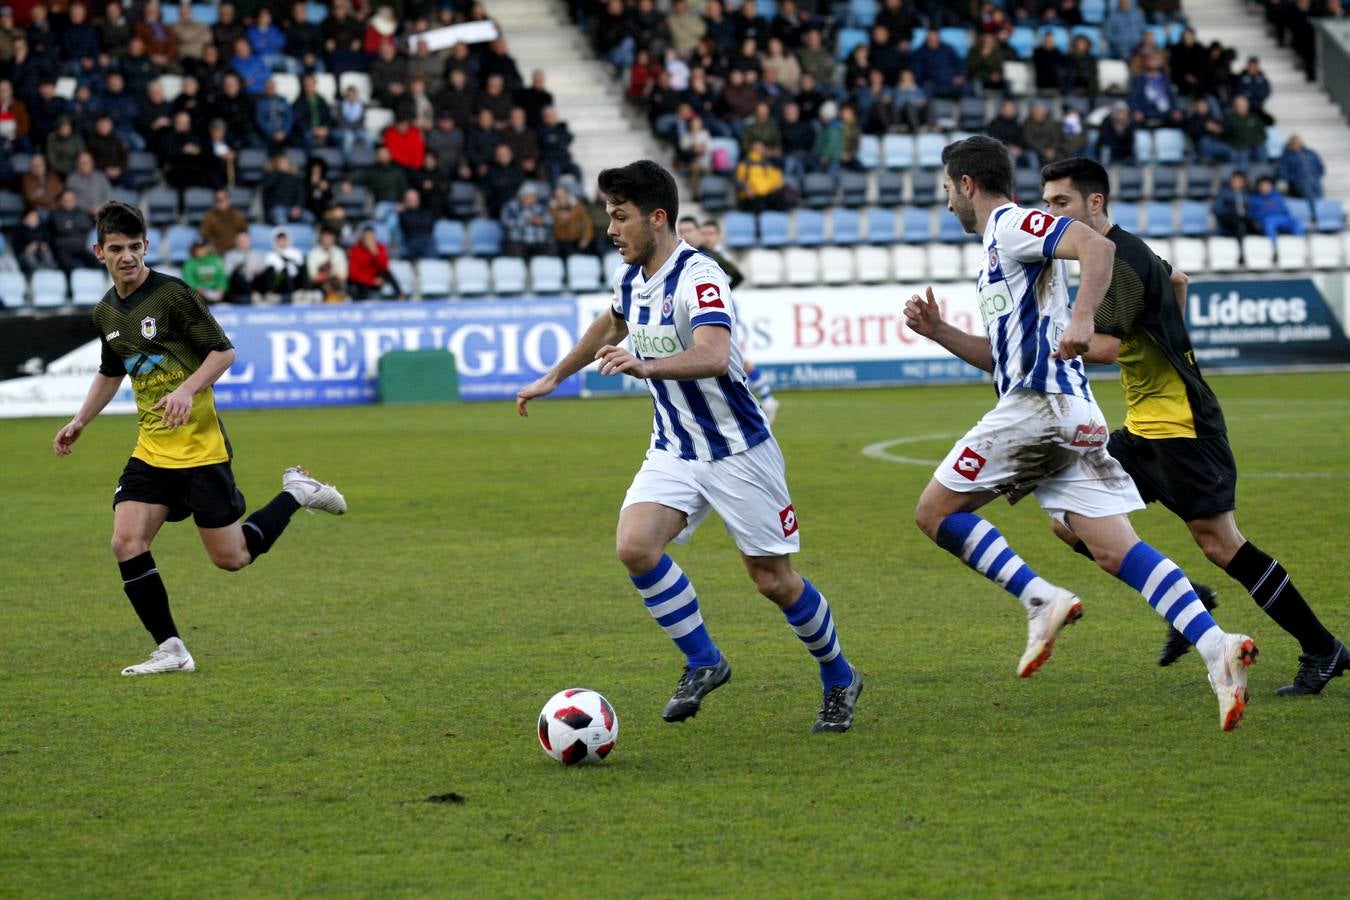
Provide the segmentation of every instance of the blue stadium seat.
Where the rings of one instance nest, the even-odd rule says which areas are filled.
[[[253,249],[265,252],[271,247],[273,226],[263,223],[254,223],[249,225],[248,230],[249,239]],[[167,246],[174,228],[166,229],[165,240]],[[172,262],[181,262],[181,260],[174,260],[170,251],[168,258]]]
[[[990,118],[985,101],[982,97],[964,97],[959,100],[957,112],[958,120],[958,127],[964,130],[977,131],[982,130]]]
[[[147,225],[147,232],[146,236],[147,248],[145,259],[146,263],[155,267],[164,261],[164,242],[161,230]],[[97,241],[97,233],[95,229],[91,229],[90,245]]]
[[[733,203],[732,186],[730,181],[722,176],[706,175],[700,181],[698,196],[698,201],[705,211],[711,213],[718,213],[729,209]]]
[[[1039,171],[1033,168],[1017,167],[1014,171],[1014,190],[1017,201],[1024,206],[1040,206],[1042,192]]]
[[[0,229],[11,229],[19,224],[24,213],[25,205],[22,195],[7,191],[0,191]]]
[[[1345,217],[1344,208],[1340,200],[1331,198],[1324,198],[1316,201],[1314,209],[1317,231],[1330,233],[1343,231],[1345,223]]]
[[[902,238],[905,243],[924,243],[935,237],[933,219],[929,209],[910,206],[902,209]],[[951,218],[945,211],[942,215]]]
[[[1154,158],[1159,163],[1178,165],[1184,163],[1186,158],[1186,142],[1184,133],[1180,129],[1168,128],[1162,128],[1154,132]]]
[[[1104,21],[1108,7],[1108,0],[1081,0],[1080,11],[1084,22],[1091,24],[1099,25]]]
[[[1208,200],[1214,196],[1214,190],[1213,186],[1214,174],[1209,166],[1201,164],[1190,164],[1185,167],[1186,185],[1185,197],[1192,200]]]
[[[316,241],[316,234],[314,225],[303,222],[295,222],[287,226],[292,246],[306,254],[312,249]]]
[[[177,191],[166,187],[156,187],[147,191],[143,199],[145,211],[147,215],[148,224],[157,225],[168,225],[176,221],[178,214],[178,196]]]
[[[417,299],[420,295],[417,290],[416,275],[411,260],[395,257],[389,260],[389,276],[400,286],[401,292],[393,299],[404,300]]]
[[[1286,197],[1286,205],[1292,218],[1303,225],[1309,231],[1313,230],[1313,207],[1311,201],[1304,198]]]
[[[951,46],[963,59],[968,55],[971,45],[971,31],[962,27],[946,27],[938,29],[941,42]]]
[[[1070,36],[1071,40],[1080,36],[1087,37],[1092,47],[1093,55],[1100,56],[1106,54],[1107,48],[1101,29],[1091,24],[1075,25],[1070,28]]]
[[[851,245],[859,243],[861,239],[861,216],[858,210],[849,208],[834,208],[830,213],[832,243],[838,245]]]
[[[881,142],[881,153],[882,165],[888,169],[899,169],[908,168],[914,165],[916,159],[914,137],[904,134],[885,134]]]
[[[1135,203],[1121,202],[1111,202],[1111,218],[1115,224],[1128,231],[1139,232],[1141,214],[1139,206]]]
[[[1277,125],[1271,125],[1266,132],[1266,152],[1271,161],[1277,161],[1282,154],[1288,137],[1284,129]]]
[[[838,180],[835,175],[824,172],[806,173],[802,186],[802,201],[805,206],[816,209],[821,209],[831,206],[834,202],[838,187]]]
[[[420,289],[420,293],[423,299],[441,299],[449,297],[453,294],[451,265],[448,261],[440,259],[421,259],[418,264],[418,270]]]
[[[322,23],[327,17],[329,4],[317,2],[306,2],[306,8],[308,21],[316,25]]]
[[[456,294],[464,296],[482,295],[489,292],[489,271],[488,264],[483,258],[468,256],[459,258],[455,262],[456,286]]]
[[[816,247],[825,243],[825,218],[824,213],[816,209],[799,209],[795,215],[795,244],[804,247]]]
[[[1173,209],[1171,203],[1152,202],[1145,204],[1145,214],[1146,218],[1145,235],[1151,237],[1170,237],[1176,233],[1173,221]]]
[[[441,256],[452,257],[461,255],[465,248],[466,229],[462,222],[449,219],[438,219],[434,226],[433,235],[437,251]]]
[[[527,288],[527,271],[524,261],[517,257],[497,256],[490,260],[489,265],[491,272],[494,293],[498,295],[521,294],[525,293]]]
[[[364,185],[352,185],[350,189],[336,192],[334,196],[334,202],[343,208],[348,218],[354,220],[358,220],[364,217],[370,201],[370,192]],[[241,158],[244,152],[240,150]]]
[[[470,221],[468,229],[469,252],[477,256],[496,256],[501,252],[502,234],[501,226],[497,221],[483,218],[477,218]]]
[[[1153,182],[1151,194],[1154,200],[1161,201],[1171,201],[1176,199],[1180,196],[1179,181],[1179,167],[1159,164],[1153,168]]]
[[[199,236],[196,227],[178,224],[168,228],[164,238],[166,246],[164,251],[169,262],[176,264],[181,264],[189,258],[192,243]],[[271,244],[270,243],[260,246],[255,243],[255,248],[264,249]]]
[[[218,5],[215,3],[196,3],[192,5],[192,10],[193,20],[209,26],[215,25],[218,21]]]
[[[214,190],[204,187],[189,187],[184,191],[183,200],[183,212],[188,222],[195,224],[199,223],[203,215],[214,203]]]
[[[942,164],[941,157],[942,151],[948,142],[948,138],[944,134],[926,132],[919,135],[917,142],[917,165],[926,168],[941,168]]]
[[[1054,37],[1056,47],[1062,52],[1067,53],[1069,49],[1071,34],[1068,28],[1061,26],[1049,25],[1051,26],[1043,26],[1037,30],[1036,37],[1036,45],[1039,45],[1043,40],[1046,33],[1051,33]]]
[[[890,244],[896,242],[899,236],[896,229],[896,217],[893,209],[889,207],[868,207],[865,212],[867,225],[867,242],[871,244]]]
[[[860,137],[857,161],[866,169],[873,169],[879,165],[881,158],[881,140],[875,135],[865,134]]]
[[[1180,205],[1179,228],[1179,234],[1186,236],[1206,236],[1210,234],[1209,207],[1206,203],[1194,200],[1183,200]]]
[[[567,279],[567,289],[577,292],[593,291],[601,287],[603,282],[603,275],[599,258],[589,254],[574,254],[566,259]]]
[[[1134,153],[1139,165],[1146,165],[1152,162],[1154,158],[1154,142],[1153,133],[1143,128],[1135,130],[1134,141]]]
[[[68,287],[65,273],[56,269],[38,269],[31,274],[31,289],[34,307],[56,307],[66,305],[68,297]]]
[[[1026,60],[1031,58],[1036,45],[1036,33],[1033,29],[1026,27],[1016,27],[1012,31],[1008,41],[1009,48],[1014,51],[1019,59]]]
[[[840,204],[847,207],[860,207],[866,205],[868,190],[868,177],[866,173],[846,170],[840,174]]]
[[[913,169],[910,174],[912,186],[912,201],[913,205],[928,206],[937,203],[940,178],[937,171],[929,169]]]
[[[734,249],[742,249],[756,245],[756,233],[755,218],[752,213],[737,211],[732,211],[727,213],[723,223],[726,247]]]
[[[759,228],[759,246],[767,248],[783,247],[791,243],[789,235],[789,215],[785,212],[771,210],[760,213],[758,222]]]
[[[71,292],[73,302],[78,305],[96,305],[107,291],[111,285],[106,269],[78,268],[71,271]]]
[[[975,240],[977,236],[967,234],[959,221],[955,216],[943,210],[938,216],[939,233],[937,238],[944,243],[957,243]]]
[[[477,205],[478,193],[474,184],[470,182],[456,181],[451,183],[449,192],[450,216],[458,220],[468,220],[474,218],[477,214]]]
[[[1117,168],[1118,184],[1112,199],[1119,199],[1124,201],[1133,202],[1143,199],[1144,192],[1143,185],[1143,171],[1137,166],[1122,165]]]
[[[846,59],[855,47],[861,44],[865,46],[869,41],[869,36],[866,29],[847,27],[839,30],[836,54],[836,58],[840,60]]]
[[[853,27],[862,28],[870,28],[876,19],[878,8],[877,0],[848,0],[848,24]]]
[[[26,306],[28,290],[27,280],[21,272],[13,271],[0,271],[0,306],[11,308]]]
[[[531,290],[537,294],[553,294],[562,293],[565,289],[565,268],[563,260],[556,256],[536,256],[530,260],[528,268]]]
[[[904,173],[899,170],[882,169],[877,171],[876,176],[877,193],[875,202],[882,207],[894,207],[903,204],[904,186]]]
[[[252,147],[240,148],[237,154],[235,164],[237,183],[244,186],[254,186],[261,182],[266,162],[266,154],[264,150]]]

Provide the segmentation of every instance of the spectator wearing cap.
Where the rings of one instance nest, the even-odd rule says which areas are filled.
[[[348,251],[348,280],[353,300],[378,299],[382,297],[399,298],[403,293],[402,287],[390,270],[388,248],[379,241],[373,227],[367,226],[362,229],[358,240]]]
[[[520,187],[516,196],[507,201],[501,210],[500,219],[504,235],[504,252],[508,255],[528,258],[553,252],[552,238],[553,220],[549,207],[541,200],[536,182],[526,181]]]
[[[1267,135],[1265,126],[1260,117],[1251,110],[1248,99],[1240,94],[1233,98],[1232,108],[1223,121],[1224,134],[1223,139],[1234,151],[1234,160],[1242,167],[1248,167],[1255,163],[1263,163],[1267,160],[1266,143]]]
[[[1257,180],[1257,190],[1247,196],[1249,214],[1258,229],[1273,240],[1280,232],[1300,236],[1305,234],[1306,230],[1305,226],[1291,215],[1283,196],[1276,188],[1273,179],[1269,176],[1263,176]]]
[[[224,301],[229,282],[222,257],[205,238],[199,235],[192,241],[189,258],[184,262],[182,270],[183,281],[201,295],[209,304]]]
[[[1289,138],[1278,161],[1276,175],[1287,183],[1291,195],[1312,200],[1320,199],[1324,196],[1322,180],[1326,170],[1317,152],[1305,146],[1299,134],[1293,134]]]
[[[435,211],[422,205],[421,196],[418,190],[410,189],[405,192],[397,213],[397,218],[400,236],[400,255],[407,259],[417,259],[432,258],[437,256],[433,233],[437,217]]]
[[[93,213],[105,203],[112,199],[112,184],[108,177],[96,168],[92,154],[86,150],[77,155],[75,170],[66,177],[65,187],[75,194],[77,203],[80,207]]]
[[[930,29],[926,35],[923,45],[913,53],[913,60],[916,79],[930,97],[959,98],[966,93],[965,65],[954,49],[941,41],[939,33],[936,29]]]
[[[1114,58],[1128,59],[1136,46],[1140,43],[1148,25],[1141,10],[1136,7],[1132,0],[1117,0],[1115,7],[1108,12],[1102,24],[1102,32]]]

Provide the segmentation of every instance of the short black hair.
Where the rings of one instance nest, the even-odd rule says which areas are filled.
[[[1042,167],[1040,174],[1042,187],[1049,182],[1066,178],[1070,179],[1074,190],[1081,194],[1085,199],[1094,193],[1103,195],[1103,210],[1107,207],[1110,197],[1110,185],[1108,173],[1102,165],[1095,160],[1083,157],[1069,157],[1049,163]]]
[[[968,176],[986,193],[1010,197],[1013,195],[1013,168],[1010,152],[1002,142],[984,135],[976,135],[945,146],[940,158],[952,182],[959,182],[963,176]]]
[[[663,167],[650,159],[643,159],[624,166],[606,169],[600,172],[597,180],[599,191],[615,206],[631,201],[643,215],[649,215],[659,208],[666,213],[669,231],[675,231],[678,217],[678,193],[674,177]]]
[[[686,215],[680,218],[678,222],[679,225],[690,224],[696,227],[700,224],[695,217]]]
[[[108,234],[119,233],[134,238],[139,237],[144,238],[146,234],[146,225],[144,217],[139,209],[121,201],[110,201],[100,207],[95,217],[95,224],[98,243],[101,245]]]
[[[719,222],[715,219],[707,219],[702,223],[702,227],[712,227],[721,230],[721,226]]]

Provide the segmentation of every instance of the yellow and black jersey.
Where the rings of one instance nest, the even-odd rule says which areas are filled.
[[[163,410],[152,409],[158,401],[180,386],[201,364],[210,351],[231,349],[232,345],[198,293],[176,278],[152,271],[142,285],[124,300],[111,288],[96,306],[93,316],[102,344],[101,374],[110,377],[130,376],[138,411],[139,438],[132,456],[159,468],[186,468],[230,461],[229,443],[215,409],[211,386],[195,394],[189,420],[172,431],[163,425]]]
[[[1217,398],[1202,377],[1170,279],[1172,266],[1157,257],[1139,237],[1115,225],[1106,236],[1117,246],[1110,288],[1096,314],[1095,331],[1116,336],[1121,342],[1118,360],[1127,406],[1125,428],[1143,438],[1191,438],[1223,435],[1227,430]]]

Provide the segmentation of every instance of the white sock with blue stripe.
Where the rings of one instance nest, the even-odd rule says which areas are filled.
[[[1029,610],[1032,598],[1047,598],[1056,590],[1051,584],[1041,578],[1014,553],[996,527],[976,514],[963,512],[949,515],[940,522],[936,542],[941,547],[959,558],[973,569],[1014,595]]]
[[[757,368],[748,376],[748,384],[757,396],[762,400],[772,397],[772,388],[769,379],[762,369]]]
[[[803,579],[804,587],[802,594],[792,605],[783,610],[785,617],[799,638],[819,663],[821,679],[826,690],[836,685],[849,685],[852,679],[851,667],[844,656],[839,644],[828,602],[809,581]]]
[[[631,578],[649,612],[666,633],[686,655],[690,667],[697,668],[716,665],[721,655],[704,626],[695,592],[688,578],[667,554],[651,571]]]
[[[1153,608],[1194,645],[1208,663],[1215,662],[1222,651],[1222,632],[1203,605],[1183,571],[1173,562],[1145,542],[1140,541],[1127,552],[1117,573],[1118,578],[1141,593]]]

